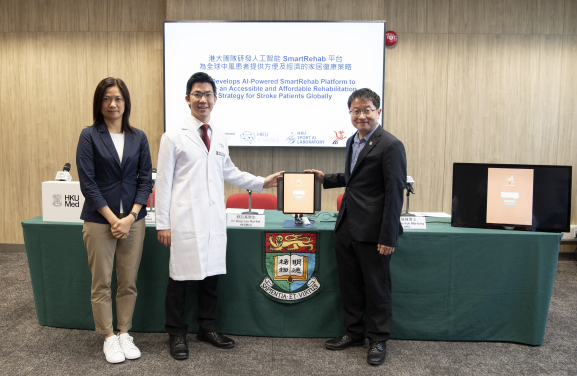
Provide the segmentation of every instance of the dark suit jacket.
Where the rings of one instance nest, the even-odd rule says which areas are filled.
[[[145,218],[147,201],[152,189],[152,170],[151,159],[148,141],[144,131],[134,128],[136,135],[125,131],[125,136],[122,165],[108,129],[104,123],[100,124],[83,129],[79,139],[76,158],[81,190],[85,198],[85,201],[80,218],[86,221],[107,224],[108,222],[97,210],[108,205],[114,214],[118,216],[120,211],[120,199],[122,202],[124,215],[129,214],[135,202],[143,205],[137,219]]]
[[[350,161],[354,136],[348,138],[346,146],[345,173],[331,174],[326,174],[324,180],[324,188],[346,187],[335,227],[336,232],[346,210],[353,239],[365,242],[375,242],[379,244],[394,247],[398,246],[398,236],[404,232],[400,221],[403,202],[403,192],[406,185],[406,156],[404,146],[399,140],[380,126],[378,126],[360,153],[353,171],[350,171]]]

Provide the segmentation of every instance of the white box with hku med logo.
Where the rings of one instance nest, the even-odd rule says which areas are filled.
[[[42,183],[42,212],[44,221],[63,222],[83,222],[80,218],[83,205],[85,200],[80,189],[80,185],[78,181],[69,182],[57,181],[48,181]]]

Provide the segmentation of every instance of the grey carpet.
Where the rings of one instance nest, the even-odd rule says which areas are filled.
[[[136,343],[142,351],[142,358],[115,365],[107,364],[102,353],[102,336],[90,331],[63,329],[40,326],[36,317],[26,255],[22,253],[0,253],[0,375],[115,375],[119,374],[154,375],[170,374],[175,375],[327,375],[488,375],[577,375],[577,261],[564,261],[559,263],[543,346],[535,347],[511,343],[416,341],[389,340],[386,363],[379,367],[371,367],[365,362],[366,346],[336,352],[325,350],[323,344],[325,339],[272,338],[233,336],[238,346],[231,350],[218,350],[207,344],[198,342],[189,334],[190,359],[183,361],[172,360],[168,352],[167,334],[154,333],[133,333]]]

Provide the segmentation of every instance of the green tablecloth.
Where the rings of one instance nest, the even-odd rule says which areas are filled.
[[[393,301],[393,317],[392,338],[405,339],[471,341],[507,341],[540,345],[543,341],[549,305],[555,276],[561,234],[455,228],[450,226],[448,219],[428,218],[427,230],[407,230],[400,240],[391,262]],[[257,288],[264,275],[264,232],[283,231],[283,221],[291,217],[275,211],[266,211],[266,228],[228,228],[227,273],[219,279],[218,329],[223,333],[242,335],[292,337],[330,337],[342,334],[342,313],[334,253],[333,223],[316,223],[314,231],[318,231],[317,276],[323,289],[311,299],[293,304],[280,303],[270,299]],[[91,277],[82,238],[82,224],[43,222],[41,216],[22,222],[39,324],[60,327],[86,329],[94,329],[90,300]],[[164,299],[168,276],[169,251],[158,243],[154,227],[147,226],[142,260],[138,278],[138,294],[132,331],[164,331]],[[196,332],[195,316],[196,292],[193,284],[188,292],[190,330]],[[113,293],[117,287],[113,276]]]

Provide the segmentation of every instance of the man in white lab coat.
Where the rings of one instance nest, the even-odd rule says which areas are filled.
[[[180,126],[162,136],[158,158],[156,188],[156,226],[159,242],[170,248],[169,279],[166,298],[166,329],[170,336],[170,352],[174,359],[188,359],[188,346],[186,340],[188,329],[185,317],[185,298],[188,281],[198,281],[198,316],[199,331],[196,338],[220,348],[233,348],[234,340],[218,333],[216,327],[217,287],[218,275],[226,273],[226,225],[224,195],[224,181],[261,193],[264,188],[274,187],[282,172],[270,175],[265,178],[239,171],[230,159],[226,135],[214,125],[209,116],[217,100],[215,83],[208,74],[200,72],[192,75],[188,81],[185,99],[191,110],[191,115],[184,119]]]

